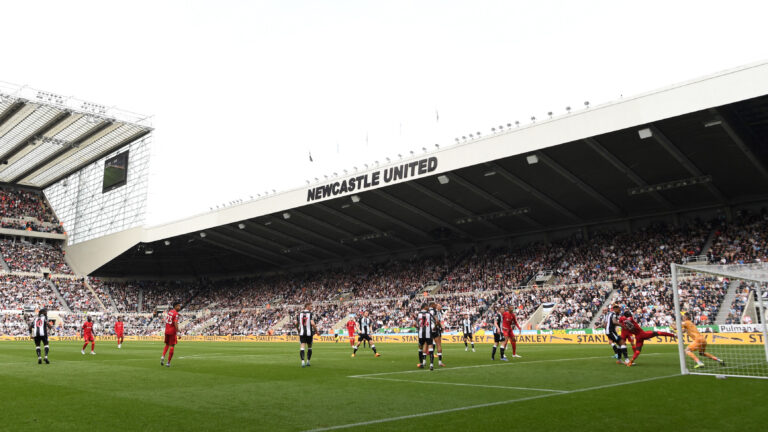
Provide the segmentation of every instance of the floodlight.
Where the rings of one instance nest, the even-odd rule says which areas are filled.
[[[531,165],[535,164],[539,162],[538,156],[534,154],[526,157],[526,160],[529,165]]]
[[[360,202],[360,197],[357,195],[352,195],[351,197],[351,201],[354,203],[356,203]]]
[[[165,240],[164,243],[165,246],[168,246],[172,243],[168,240]]]
[[[204,232],[200,232],[199,234],[201,238],[204,238],[208,235]]]
[[[286,212],[282,214],[282,215],[285,220],[290,219],[291,215],[290,213]]]
[[[241,230],[245,228],[245,224],[243,223],[239,223],[238,226],[239,230],[240,228]]]
[[[437,178],[440,184],[444,184],[442,185],[449,183],[449,178],[445,175],[441,175],[437,177]]]
[[[652,130],[650,128],[646,128],[638,130],[638,132],[640,139],[645,139],[650,138],[654,135],[653,134]]]

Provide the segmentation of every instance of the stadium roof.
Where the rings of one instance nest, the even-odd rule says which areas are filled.
[[[210,213],[141,231],[129,238],[110,237],[72,248],[71,259],[89,261],[77,249],[94,251],[94,245],[117,248],[76,270],[103,276],[161,276],[230,274],[300,268],[353,260],[391,256],[397,253],[512,236],[523,236],[650,217],[682,213],[768,200],[768,63],[759,63],[631,98],[576,111],[520,127],[504,125],[477,138],[435,151],[421,151],[407,158]],[[394,180],[391,174],[404,166],[410,177]]]
[[[42,189],[114,151],[149,134],[152,129],[148,124],[147,117],[100,105],[29,88],[0,83],[0,182],[26,186]]]

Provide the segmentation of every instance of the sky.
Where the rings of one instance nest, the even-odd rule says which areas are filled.
[[[154,131],[147,225],[153,225],[209,211],[213,207],[269,191],[302,187],[307,180],[438,144],[448,147],[456,137],[479,131],[489,133],[492,126],[565,112],[565,106],[580,108],[588,100],[593,106],[768,58],[764,19],[768,14],[768,2],[762,1],[498,1],[342,1],[292,0],[146,1],[44,1],[3,3],[0,24],[0,80],[153,116]]]

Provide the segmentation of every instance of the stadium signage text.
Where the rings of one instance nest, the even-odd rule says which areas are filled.
[[[307,190],[307,202],[333,197],[357,191],[362,191],[377,186],[424,175],[435,171],[438,166],[438,161],[437,157],[430,157],[392,167],[388,167],[374,172],[363,174],[339,181],[311,188]]]

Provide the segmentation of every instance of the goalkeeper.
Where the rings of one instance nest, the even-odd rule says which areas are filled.
[[[712,354],[706,352],[707,343],[705,337],[699,332],[697,328],[690,319],[689,314],[684,311],[681,312],[682,324],[683,329],[693,341],[686,347],[685,354],[695,361],[694,370],[704,366],[703,362],[693,353],[698,352],[699,354],[718,362],[721,366],[725,366],[725,362]]]

